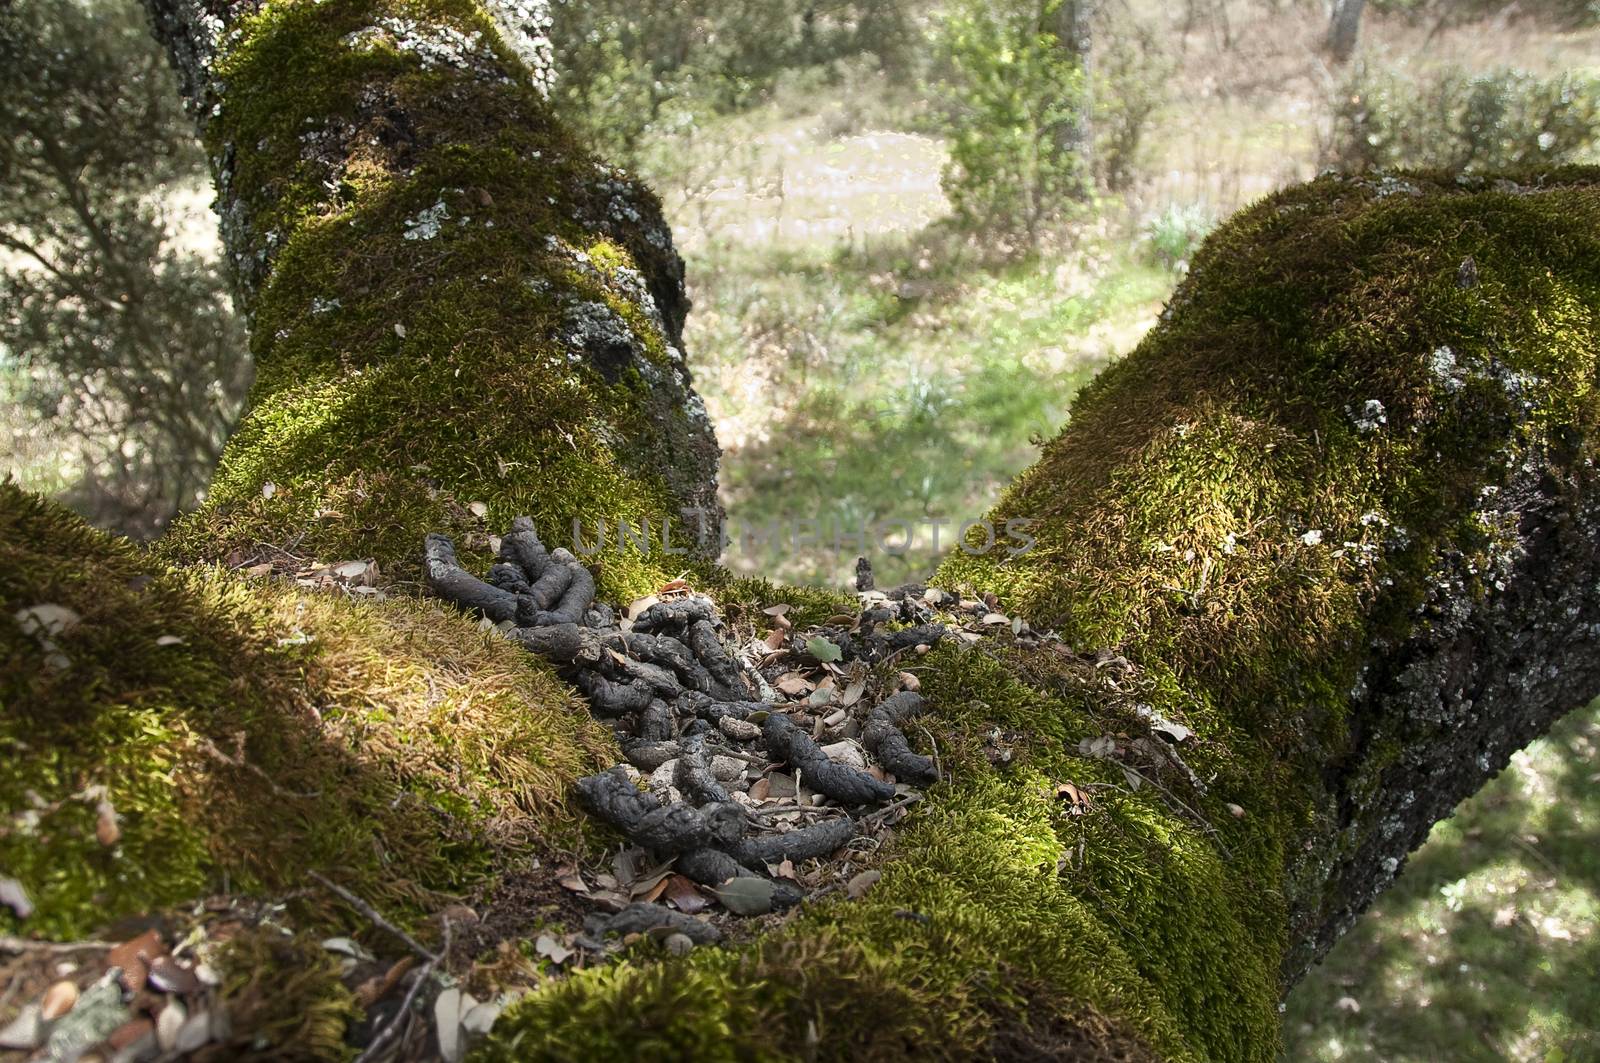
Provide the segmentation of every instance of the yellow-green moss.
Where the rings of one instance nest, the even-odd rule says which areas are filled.
[[[340,956],[323,948],[315,934],[292,934],[269,924],[242,929],[227,940],[215,959],[223,974],[223,993],[235,1034],[229,1058],[283,1061],[328,1061],[355,1058],[344,1034],[361,1013],[353,994],[341,981]]]
[[[1574,464],[1591,458],[1600,276],[1600,173],[1576,169],[1519,185],[1422,175],[1355,181],[1330,177],[1265,199],[1211,238],[1157,330],[1081,395],[1069,427],[1004,497],[991,519],[1033,518],[1038,549],[1017,559],[952,555],[935,582],[999,590],[1008,609],[1060,630],[1080,650],[1113,649],[1132,664],[1109,683],[1086,658],[1012,650],[1000,642],[941,650],[913,665],[937,713],[926,720],[953,781],[936,786],[883,856],[881,882],[859,902],[828,901],[743,950],[585,975],[539,993],[502,1018],[487,1059],[617,1058],[629,1050],[621,1032],[644,1027],[666,1053],[706,1044],[725,1058],[977,1057],[994,1048],[1020,1008],[1067,1021],[1087,1009],[1165,1059],[1273,1059],[1292,889],[1311,888],[1286,872],[1326,812],[1316,782],[1327,757],[1347,748],[1345,710],[1362,650],[1395,629],[1424,592],[1429,559],[1444,545],[1491,556],[1495,539],[1473,510],[1519,455],[1541,447]],[[1182,754],[1208,788],[1132,786],[1117,764],[1077,754],[1081,738],[1148,733],[1135,715],[1150,706],[1199,733]],[[1056,795],[1062,781],[1089,788],[1093,805],[1075,815]],[[1457,280],[1472,255],[1480,284]],[[803,977],[784,957],[805,954]]]
[[[111,921],[222,890],[275,893],[304,885],[307,870],[319,870],[404,915],[415,914],[525,859],[541,841],[573,839],[579,828],[563,797],[571,779],[615,760],[615,747],[553,674],[515,647],[446,608],[410,600],[359,602],[277,581],[247,581],[211,570],[181,571],[150,563],[125,542],[93,531],[60,509],[7,485],[0,489],[0,593],[6,662],[0,680],[0,803],[18,815],[0,831],[0,866],[24,884],[38,907],[25,929],[52,935],[84,934]],[[43,605],[63,606],[81,618],[46,644],[21,624],[18,611]],[[95,836],[100,788],[120,820],[121,841],[108,849]],[[0,924],[20,928],[8,910]]]
[[[215,66],[227,90],[206,139],[237,204],[228,247],[248,277],[267,269],[248,297],[257,374],[248,411],[224,455],[203,510],[182,522],[161,548],[175,560],[214,559],[269,543],[326,560],[376,556],[392,576],[415,577],[423,531],[452,533],[470,564],[487,561],[486,533],[528,513],[552,543],[566,543],[572,519],[678,519],[683,489],[661,470],[689,463],[689,455],[669,452],[694,433],[640,381],[611,381],[567,340],[567,315],[594,307],[664,374],[673,372],[643,277],[666,252],[649,242],[654,200],[631,189],[619,207],[621,183],[562,131],[477,4],[461,0],[337,0],[325,4],[278,0],[239,20]],[[409,23],[418,33],[478,35],[484,70],[458,69],[397,46],[384,21]],[[627,555],[613,549],[602,553],[601,591],[622,598],[673,576],[672,557]],[[436,233],[417,220],[442,208]],[[470,515],[473,502],[488,506],[487,522]],[[622,236],[595,238],[595,228],[616,228]]]
[[[1234,782],[1272,795],[1284,834],[1307,838],[1325,811],[1316,804],[1318,770],[1345,748],[1350,729],[1344,713],[1363,653],[1404,624],[1427,591],[1432,559],[1454,550],[1479,559],[1477,596],[1488,588],[1496,539],[1479,514],[1524,454],[1547,453],[1575,469],[1593,456],[1600,286],[1600,171],[1577,168],[1544,175],[1459,179],[1433,174],[1325,178],[1269,196],[1209,239],[1157,327],[1134,353],[1080,393],[1069,426],[1003,497],[990,519],[1033,518],[1038,548],[1019,558],[951,556],[939,577],[998,590],[1013,608],[1083,646],[1113,646],[1169,680],[1151,703],[1191,724],[1209,743],[1239,751]]]

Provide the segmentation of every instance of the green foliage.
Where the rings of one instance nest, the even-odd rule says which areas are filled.
[[[1327,162],[1349,171],[1412,166],[1458,171],[1485,171],[1517,166],[1548,166],[1588,158],[1600,137],[1600,81],[1568,73],[1546,78],[1509,68],[1475,75],[1457,67],[1419,75],[1358,65],[1336,97],[1332,128],[1324,153]]]
[[[1162,50],[1160,38],[1153,29],[1129,17],[1116,19],[1097,34],[1092,90],[1096,175],[1100,183],[1111,192],[1123,192],[1134,185],[1142,172],[1148,147],[1147,138],[1154,120],[1168,102],[1167,82],[1175,67],[1172,59]]]
[[[1200,244],[1216,225],[1214,217],[1204,208],[1198,205],[1172,204],[1146,223],[1143,234],[1149,254],[1155,261],[1168,269],[1180,272],[1186,270]]]
[[[143,536],[160,531],[178,512],[198,504],[251,376],[242,327],[234,317],[217,267],[172,235],[181,218],[172,201],[200,190],[209,179],[173,79],[137,4],[116,0],[64,3],[24,0],[0,10],[0,180],[0,251],[8,252],[0,280],[0,371],[15,402],[42,423],[57,450],[40,486],[60,486],[66,500],[99,524]]]
[[[947,11],[941,25],[939,47],[949,70],[944,87],[948,109],[950,164],[943,184],[960,221],[973,231],[1037,238],[1044,226],[1067,215],[1086,193],[1090,177],[1076,148],[1084,88],[1081,60],[1064,37],[1063,10],[1067,0],[957,0]]]
[[[723,456],[722,483],[736,537],[723,563],[778,579],[847,586],[863,523],[905,521],[915,525],[912,547],[900,554],[903,531],[892,523],[871,555],[881,587],[925,577],[941,553],[951,548],[958,522],[977,518],[993,502],[995,488],[1032,460],[1036,440],[1060,426],[1070,395],[1104,363],[1101,350],[1084,351],[1091,330],[1126,329],[1167,292],[1171,275],[1121,254],[1091,264],[1093,251],[1082,253],[1094,280],[1080,292],[1078,273],[1027,260],[990,271],[975,263],[951,263],[930,236],[865,253],[801,251],[755,256],[726,251],[697,272],[697,310],[689,320],[690,343],[700,356],[696,384],[711,403],[733,413],[723,432],[751,434]],[[824,521],[820,547],[744,550],[738,532],[808,517]],[[738,396],[747,373],[758,364],[776,396],[794,395],[768,415],[749,410]],[[943,519],[938,552],[932,545],[932,519]]]
[[[557,0],[552,6],[556,82],[551,99],[558,111],[604,158],[636,167],[648,143],[678,134],[712,116],[740,109],[767,93],[785,71],[823,67],[845,57],[869,53],[891,64],[904,63],[912,49],[912,34],[903,0],[855,0],[820,6],[798,0],[719,0],[687,6],[674,0],[601,0]]]

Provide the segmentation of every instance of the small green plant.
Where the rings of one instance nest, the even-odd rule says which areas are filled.
[[[1158,264],[1177,272],[1184,272],[1200,244],[1216,225],[1216,220],[1206,208],[1196,204],[1173,204],[1146,222],[1144,236],[1148,253]]]

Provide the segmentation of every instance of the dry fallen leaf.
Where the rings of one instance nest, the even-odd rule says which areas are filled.
[[[129,1058],[143,1058],[154,1053],[155,1041],[155,1024],[147,1017],[139,1016],[128,1021],[111,1033],[106,1040],[108,1045],[120,1054],[114,1058],[124,1058],[120,1053],[131,1046],[148,1038],[151,1043],[151,1053],[128,1052]]]
[[[387,996],[416,962],[414,957],[407,956],[396,962],[384,973],[373,977],[362,983],[355,991],[356,1000],[364,1009],[369,1008]]]
[[[19,920],[28,918],[33,913],[33,904],[24,886],[16,879],[0,876],[0,903],[10,908]]]
[[[670,874],[669,870],[663,870],[654,875],[635,883],[631,891],[632,897],[637,900],[649,903],[657,901],[667,888],[667,880]]]
[[[687,914],[695,914],[707,908],[711,900],[690,880],[681,874],[672,874],[666,881],[665,897],[679,910]]]
[[[187,1011],[178,1000],[169,1000],[157,1018],[156,1027],[158,1042],[164,1052],[174,1052],[178,1038],[187,1018]]]
[[[1152,730],[1170,740],[1176,745],[1194,737],[1194,732],[1189,728],[1181,724],[1169,720],[1155,714]]]
[[[148,972],[148,963],[155,958],[165,954],[166,949],[158,932],[152,928],[137,937],[124,942],[111,949],[106,958],[107,967],[118,967],[123,971],[122,981],[130,991],[136,992],[144,987]]]
[[[78,1000],[78,988],[72,981],[61,980],[54,983],[46,991],[42,999],[40,1015],[45,1021],[52,1021],[68,1013]]]
[[[200,988],[200,980],[191,969],[182,965],[168,955],[154,958],[149,964],[149,984],[160,991],[184,995],[194,992]]]
[[[852,706],[859,701],[864,692],[866,684],[866,678],[862,676],[851,681],[841,695],[840,702],[844,707]]]
[[[567,890],[578,893],[589,893],[589,888],[578,871],[574,869],[568,869],[557,874],[557,882]]]
[[[860,899],[881,877],[881,873],[876,870],[868,870],[859,873],[849,880],[846,886],[847,896],[851,899]]]
[[[574,954],[574,950],[568,948],[551,935],[547,934],[542,934],[537,937],[535,944],[535,952],[550,959],[552,963],[559,965],[564,963]]]
[[[813,690],[813,684],[798,672],[788,672],[778,678],[774,685],[780,692],[793,697],[808,695]]]
[[[736,915],[749,916],[764,914],[771,911],[776,886],[770,880],[754,877],[738,877],[713,890],[725,907]]]
[[[435,1032],[440,1056],[446,1063],[460,1063],[466,1049],[461,1038],[460,1019],[463,1005],[467,997],[458,987],[447,987],[435,998],[433,1007]]]
[[[120,841],[121,835],[118,814],[109,800],[102,799],[97,805],[96,837],[101,845],[107,848],[113,847]]]
[[[680,578],[669,581],[658,588],[657,594],[667,594],[687,590],[689,585],[687,580]]]

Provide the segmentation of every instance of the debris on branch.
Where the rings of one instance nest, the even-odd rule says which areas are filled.
[[[915,749],[905,728],[928,707],[904,665],[949,638],[967,644],[1003,631],[1025,644],[1054,640],[996,612],[993,595],[979,601],[916,585],[877,592],[867,563],[858,570],[860,611],[797,630],[781,605],[763,611],[775,626],[739,645],[711,599],[676,581],[644,600],[619,607],[595,601],[593,576],[570,552],[543,547],[529,519],[517,518],[484,582],[462,570],[448,538],[429,535],[425,549],[429,586],[439,596],[484,615],[512,640],[554,665],[587,699],[592,714],[615,729],[625,763],[576,782],[579,805],[627,839],[613,873],[598,875],[602,887],[579,894],[610,914],[591,918],[577,946],[608,950],[608,936],[671,938],[683,949],[720,940],[725,932],[707,921],[719,907],[734,916],[756,916],[793,907],[811,892],[844,890],[860,874],[859,853],[875,851],[941,773],[936,759]],[[1160,768],[1177,772],[1176,785],[1191,786],[1174,751],[1162,748]],[[1187,737],[1187,730],[1163,720],[1170,738]]]
[[[713,925],[656,903],[636,902],[602,920],[597,920],[597,929],[600,936],[611,933],[621,935],[660,932],[684,934],[695,945],[712,944],[721,941],[722,933]]]
[[[926,784],[937,780],[937,770],[931,758],[912,752],[901,727],[903,721],[921,713],[925,707],[921,694],[905,691],[892,696],[870,712],[863,736],[863,744],[888,770],[900,778]]]
[[[797,768],[817,792],[848,805],[857,805],[893,799],[896,788],[867,774],[831,760],[811,738],[799,730],[786,715],[772,714],[763,725],[763,733],[770,755]]]

